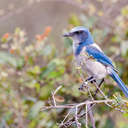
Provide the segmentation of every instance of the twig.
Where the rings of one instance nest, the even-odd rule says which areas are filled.
[[[62,105],[58,105],[54,106],[55,105],[49,106],[44,106],[41,111],[51,109],[63,109],[61,108],[68,109],[72,109],[70,110],[75,109],[75,121],[73,117],[73,119],[68,121],[64,123],[64,120],[59,126],[59,128],[62,128],[70,126],[74,123],[76,123],[78,128],[81,128],[81,125],[78,121],[78,119],[82,118],[85,114],[88,114],[88,111],[89,111],[93,108],[91,106],[90,110],[88,109],[89,110],[85,112],[84,114],[78,115],[78,108],[83,107],[85,105],[91,104],[104,103],[109,102],[113,102],[113,100],[96,100],[92,101],[86,101],[81,103],[73,104]],[[67,118],[69,114],[64,118],[66,119]]]
[[[70,109],[77,107],[75,106],[79,107],[87,104],[102,103],[112,102],[115,100],[111,100],[107,99],[109,100],[99,100],[87,101],[75,104],[71,104],[70,106],[70,104],[66,105],[62,105],[50,106],[42,106],[44,107],[40,110],[43,111],[48,109],[52,109],[63,108],[72,108]]]
[[[55,94],[60,90],[62,86],[59,86],[59,88],[58,86],[54,92],[52,92],[52,95],[53,105],[56,106]]]
[[[57,105],[55,106],[43,106],[41,110],[42,111],[50,109],[60,109],[65,108],[69,109],[75,107],[71,105]]]
[[[103,92],[98,86],[96,82],[94,82],[94,84],[99,91],[103,96],[105,99],[108,99],[106,95],[105,97],[105,94]]]
[[[62,88],[61,84],[60,87],[59,85],[55,91],[54,90],[54,95]]]
[[[85,120],[86,128],[88,128],[88,104],[86,104],[86,116]]]
[[[103,95],[106,100],[108,99],[107,96],[106,97],[102,90],[98,87],[97,83],[95,83],[95,85],[97,89],[96,91],[99,90],[102,95]],[[114,109],[123,113],[126,112],[118,108],[114,108]],[[111,108],[113,108],[110,104],[106,103],[105,104]]]
[[[97,128],[95,126],[95,120],[93,114],[92,109],[88,112],[91,120],[92,126],[93,128]],[[91,105],[89,103],[88,108],[89,110],[91,106]]]
[[[96,87],[105,98],[105,100],[93,100],[93,98],[89,89],[88,87],[88,91],[91,98],[91,100],[87,100],[83,102],[79,103],[72,104],[58,105],[57,104],[55,98],[56,93],[59,91],[62,86],[60,86],[53,92],[52,93],[52,98],[53,104],[49,106],[46,106],[42,107],[41,111],[51,109],[69,109],[69,111],[65,117],[64,118],[62,122],[60,123],[59,128],[66,128],[72,125],[72,124],[76,124],[77,128],[81,128],[81,123],[79,123],[79,119],[85,116],[85,118],[86,128],[88,128],[88,115],[89,113],[89,117],[90,117],[93,128],[95,128],[95,121],[93,116],[92,109],[96,104],[104,103],[108,105],[110,106],[108,107],[113,107],[107,103],[111,102],[110,103],[114,102],[114,100],[111,100],[107,98],[104,94],[101,89],[100,90],[96,83],[95,82],[95,85]],[[67,120],[68,117],[73,110],[75,110],[73,117]],[[85,105],[86,107],[86,112],[83,108]],[[84,110],[84,112],[82,111]]]
[[[68,113],[60,124],[59,127],[61,127],[62,126],[64,122],[70,114],[71,112],[71,108]]]
[[[56,103],[54,93],[52,91],[52,95],[53,105],[56,106]]]
[[[95,100],[94,99],[89,88],[87,88],[87,89],[89,93],[89,97],[90,95],[91,100]]]
[[[75,108],[75,119],[77,127],[77,128],[81,128],[81,125],[78,120],[78,114],[77,116],[78,111],[78,107],[80,107],[76,105]]]
[[[94,82],[94,83],[96,87],[100,92],[107,101],[108,99],[107,97],[103,92],[98,86],[96,82]],[[107,103],[104,103],[108,106],[111,107],[111,105]]]
[[[70,118],[68,121],[65,122],[65,123],[63,123],[63,125],[60,126],[60,128],[66,127],[65,126],[68,127],[71,126],[74,123],[75,123],[75,118],[74,117]],[[91,110],[95,105],[97,103],[98,100],[97,101],[94,101],[93,105],[88,109],[87,113],[92,110]],[[83,117],[86,115],[86,112],[83,113],[79,115],[78,115],[78,119],[79,119]],[[104,102],[102,102],[102,101],[106,101],[106,100],[102,100],[102,101],[100,101],[100,104],[101,102],[104,103]],[[89,102],[88,104],[92,104],[92,102]],[[111,102],[111,101],[110,101]]]

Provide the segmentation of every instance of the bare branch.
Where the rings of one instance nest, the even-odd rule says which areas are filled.
[[[72,106],[68,105],[58,105],[56,106],[43,106],[41,110],[42,111],[50,109],[57,109],[68,108],[66,109],[74,108],[74,106],[70,105]]]
[[[53,109],[62,108],[69,108],[67,109],[71,108],[72,109],[76,107],[76,106],[79,107],[84,105],[98,103],[103,103],[112,102],[115,100],[95,100],[91,101],[87,101],[76,104],[71,104],[63,105],[49,106],[43,106],[41,110],[42,111],[49,109]]]
[[[88,105],[88,109],[90,109],[91,110],[88,112],[91,120],[92,126],[93,128],[97,128],[95,126],[95,120],[93,114],[92,109],[89,108],[92,106],[89,104]]]
[[[77,116],[78,110],[78,106],[76,106],[75,109],[75,119],[77,127],[77,128],[81,128],[81,125],[78,120],[78,114]]]
[[[88,103],[86,106],[86,116],[85,120],[86,128],[88,128]]]
[[[96,87],[106,100],[108,100],[107,96],[103,93],[103,92],[98,86],[96,82],[94,82],[94,83]],[[112,106],[110,105],[106,102],[105,104],[110,107]]]
[[[69,109],[69,111],[66,115],[61,123],[60,122],[59,128],[65,128],[69,127],[73,124],[76,124],[77,128],[81,128],[81,122],[80,124],[79,119],[83,118],[84,116],[85,118],[86,128],[88,128],[88,117],[90,117],[93,128],[95,128],[95,122],[94,117],[92,112],[92,108],[97,104],[103,103],[107,105],[112,108],[113,107],[109,104],[107,103],[112,103],[116,101],[114,100],[108,99],[102,91],[98,86],[95,82],[95,84],[96,88],[98,89],[100,93],[104,96],[105,99],[103,100],[92,100],[95,98],[93,98],[89,89],[88,87],[88,91],[91,98],[91,100],[89,100],[89,99],[83,102],[71,104],[59,105],[57,105],[55,98],[56,93],[59,91],[62,86],[60,86],[53,92],[52,93],[52,99],[53,105],[47,106],[43,106],[41,109],[41,111],[52,109]],[[74,112],[72,116],[73,117],[68,119],[68,118],[73,110]],[[83,106],[86,106],[86,110],[82,109],[85,107]],[[117,107],[116,109],[118,109]]]
[[[60,127],[61,127],[66,119],[67,119],[71,112],[71,108],[68,113],[65,117],[64,119],[59,126]]]
[[[54,92],[52,92],[52,95],[53,105],[56,106],[55,94],[63,87],[61,86],[59,86],[59,88],[58,86]]]

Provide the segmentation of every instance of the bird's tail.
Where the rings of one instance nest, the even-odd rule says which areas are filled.
[[[125,95],[128,99],[128,89],[124,83],[120,78],[116,72],[112,69],[108,71],[110,71],[110,74],[109,74],[116,82]]]

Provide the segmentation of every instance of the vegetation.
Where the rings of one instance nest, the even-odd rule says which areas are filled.
[[[67,109],[59,109],[55,110],[39,111],[43,106],[52,104],[50,98],[51,98],[51,94],[58,86],[62,85],[62,88],[58,92],[55,97],[58,104],[63,104],[78,103],[84,101],[88,98],[88,91],[79,91],[78,89],[82,81],[80,76],[75,66],[72,53],[72,41],[69,39],[62,39],[64,48],[62,49],[60,55],[60,49],[55,47],[57,46],[49,41],[49,36],[51,31],[54,31],[51,26],[46,26],[44,33],[39,35],[35,35],[34,39],[30,42],[25,31],[21,28],[16,28],[13,33],[6,33],[1,37],[0,66],[0,110],[0,127],[2,128],[6,127],[15,128],[58,128],[58,124],[62,121],[67,112]],[[98,17],[103,17],[104,12],[97,12],[98,16],[94,15],[95,11],[95,7],[91,5],[90,6],[91,11],[87,14],[82,13],[79,17],[73,13],[69,19],[69,25],[63,29],[61,34],[70,29],[74,26],[83,25],[91,30],[93,36],[95,41],[99,44],[107,55],[111,57],[116,66],[119,71],[119,74],[123,81],[128,85],[128,21],[128,6],[123,7],[120,14],[118,16],[113,22],[114,22],[112,27],[100,26]],[[114,99],[116,102],[113,106],[113,109],[103,104],[97,105],[94,110],[94,115],[96,122],[97,128],[128,128],[128,104],[127,100],[124,95],[114,82],[109,78],[107,78],[101,88],[101,89],[110,99]],[[97,97],[98,100],[104,99],[104,97],[99,93]],[[114,109],[114,108],[118,108],[127,112],[126,113],[122,113]],[[90,86],[93,95],[96,88],[94,86]],[[86,128],[83,124],[81,128]],[[83,119],[80,123],[84,124]],[[91,124],[89,124],[90,128],[91,128]]]

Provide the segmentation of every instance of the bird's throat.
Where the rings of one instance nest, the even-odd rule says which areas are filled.
[[[74,44],[73,48],[74,46],[73,50],[74,48],[74,52],[75,56],[78,56],[82,50],[85,45],[83,44],[85,43],[80,42],[82,43]]]

